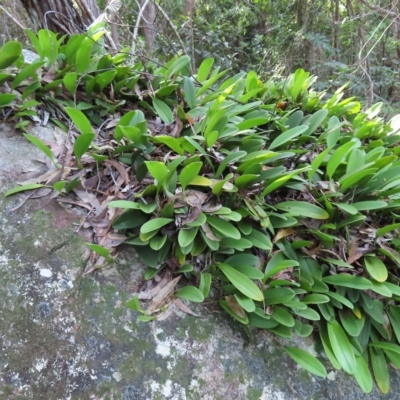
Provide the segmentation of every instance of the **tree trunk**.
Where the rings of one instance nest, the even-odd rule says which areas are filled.
[[[193,19],[195,7],[195,0],[186,0],[186,2],[184,12],[183,14],[188,17],[192,19]]]
[[[154,0],[150,0],[144,9],[143,14],[143,31],[145,39],[146,47],[151,54],[154,49],[154,45],[155,37],[156,32],[154,28],[154,24],[156,16],[156,8]],[[142,8],[146,1],[144,0],[142,2]]]
[[[96,2],[92,0],[20,0],[32,21],[36,30],[43,29],[48,29],[56,33],[73,35],[71,34],[82,33],[88,27],[99,14],[99,11]]]

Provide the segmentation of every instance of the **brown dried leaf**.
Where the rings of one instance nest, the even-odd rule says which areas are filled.
[[[116,161],[112,160],[108,160],[104,162],[106,163],[105,164],[109,166],[112,166],[118,171],[122,178],[125,184],[128,185],[130,181],[129,174],[128,176],[127,170],[131,169],[130,168],[124,169],[126,168]]]
[[[363,252],[359,251],[358,244],[358,240],[353,240],[351,243],[348,254],[347,262],[348,264],[352,264],[356,261],[363,256]]]
[[[222,208],[222,204],[212,206],[209,204],[202,207],[202,211],[206,213],[210,213],[215,212]]]
[[[234,296],[225,296],[225,299],[228,305],[233,312],[239,316],[239,317],[244,318],[246,317],[246,314],[244,310],[240,304],[238,302]]]
[[[183,124],[181,120],[178,116],[175,116],[175,119],[176,123],[174,127],[170,133],[169,132],[169,136],[175,137],[175,138],[180,136],[180,134],[183,128]]]
[[[166,299],[173,293],[175,287],[181,278],[181,276],[178,277],[170,281],[155,295],[147,308],[147,313],[150,314],[156,311],[161,308],[164,304]]]
[[[273,240],[273,243],[275,243],[281,239],[286,237],[296,232],[297,229],[292,227],[293,228],[287,228],[279,230],[279,231],[276,235]]]
[[[181,310],[186,313],[196,317],[200,317],[200,316],[192,311],[189,307],[185,305],[181,299],[177,298],[176,300],[175,298],[174,304]]]
[[[197,207],[192,207],[186,217],[187,218],[185,218],[181,220],[181,224],[182,226],[189,223],[194,222],[198,217],[201,211],[201,209]]]
[[[220,241],[220,239],[216,237],[207,223],[204,223],[202,226],[202,228],[206,236],[211,240],[216,241]]]
[[[171,279],[171,274],[167,272],[157,286],[154,287],[138,294],[138,298],[141,300],[149,300],[153,298]]]

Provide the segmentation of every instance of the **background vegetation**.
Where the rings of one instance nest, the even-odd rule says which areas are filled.
[[[150,57],[166,61],[183,49],[191,58],[194,67],[207,57],[213,57],[221,68],[232,68],[232,73],[253,69],[264,79],[274,75],[286,76],[298,68],[302,68],[318,76],[317,90],[328,90],[333,92],[345,83],[350,82],[347,95],[357,95],[367,107],[378,101],[384,101],[384,111],[391,116],[398,112],[400,96],[399,86],[400,50],[400,3],[396,0],[348,0],[344,1],[306,0],[215,0],[163,0],[158,2],[142,0],[140,5],[134,0],[108,1],[108,19],[114,27],[113,36],[118,46],[128,45]],[[0,44],[15,37],[29,43],[22,30],[10,17],[8,13],[24,27],[32,27],[19,0],[5,0],[0,9],[1,26],[0,31]],[[107,9],[107,0],[98,0],[99,11]],[[112,7],[119,12],[110,13]],[[59,0],[55,3],[69,3]]]
[[[99,5],[90,0],[33,2],[24,0],[0,9],[14,24],[4,26],[4,44],[0,49],[0,110],[4,119],[13,120],[22,131],[34,121],[46,124],[49,119],[63,131],[64,143],[45,143],[29,133],[24,136],[49,157],[49,172],[6,192],[6,197],[22,191],[50,190],[60,202],[74,196],[76,204],[89,210],[83,222],[93,227],[94,243],[88,243],[95,256],[88,273],[113,261],[114,249],[123,242],[133,246],[148,267],[143,278],[156,286],[135,296],[127,305],[142,314],[138,320],[150,321],[171,301],[203,302],[209,295],[212,284],[220,290],[219,304],[251,334],[248,326],[270,330],[278,336],[289,339],[293,332],[302,337],[318,332],[325,353],[334,367],[353,375],[364,392],[372,391],[372,373],[381,392],[389,392],[388,363],[400,369],[400,247],[399,117],[386,122],[379,114],[384,103],[386,116],[393,113],[397,92],[397,2],[384,7],[366,3],[253,2],[249,3],[189,1],[178,3],[144,1],[141,5],[113,0]],[[318,359],[300,349],[286,345],[288,354],[311,373],[324,377],[328,373]],[[22,56],[23,46],[26,34],[38,58],[31,63]],[[316,72],[322,79],[320,83],[300,66]],[[152,300],[145,310],[139,300]],[[183,302],[179,303],[185,312],[194,314]],[[24,24],[32,24],[32,30],[23,30]],[[364,104],[352,98],[357,93]]]

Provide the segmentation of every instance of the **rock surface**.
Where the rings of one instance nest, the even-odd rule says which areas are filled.
[[[254,331],[251,342],[241,327],[217,309],[209,306],[196,307],[202,318],[195,318],[173,309],[167,319],[153,323],[137,322],[137,314],[125,306],[141,279],[144,268],[130,248],[121,249],[115,266],[84,276],[85,254],[84,240],[76,231],[76,218],[48,197],[32,199],[13,211],[27,195],[23,193],[5,199],[3,193],[17,182],[26,180],[29,174],[38,174],[46,170],[38,160],[43,156],[8,124],[0,124],[0,400],[49,400],[120,399],[124,400],[167,399],[239,400],[244,399],[281,400],[373,399],[396,398],[400,392],[400,375],[392,370],[391,392],[386,397],[376,389],[369,395],[363,394],[353,379],[325,364],[329,372],[328,378],[323,379],[312,376],[295,364],[286,354],[282,345],[294,343],[275,338],[266,332]],[[37,127],[32,132],[50,140],[55,132],[51,128]],[[309,339],[294,339],[295,345],[313,351],[314,343]]]

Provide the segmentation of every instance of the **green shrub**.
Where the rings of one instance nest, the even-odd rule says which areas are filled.
[[[316,79],[301,69],[282,81],[261,82],[255,72],[241,73],[223,80],[227,72],[213,69],[213,59],[205,59],[194,77],[189,75],[189,57],[176,57],[163,67],[125,64],[125,53],[109,56],[95,40],[100,40],[102,27],[86,35],[73,36],[65,42],[46,30],[30,36],[40,60],[29,66],[17,59],[17,69],[8,68],[0,72],[1,83],[6,82],[14,89],[22,87],[21,99],[0,96],[2,111],[13,112],[21,129],[28,123],[23,117],[36,115],[35,106],[46,107],[57,125],[67,130],[59,115],[68,115],[79,133],[74,143],[75,167],[84,168],[86,175],[110,159],[131,167],[130,185],[140,189],[130,199],[113,200],[107,205],[118,210],[111,226],[128,237],[125,243],[132,245],[148,267],[144,278],[150,279],[168,268],[174,275],[186,277],[187,285],[176,291],[176,296],[200,303],[209,296],[211,285],[218,286],[224,295],[219,301],[222,308],[243,325],[264,329],[289,339],[294,331],[299,337],[318,332],[325,352],[334,367],[352,374],[365,392],[372,391],[371,365],[378,387],[386,394],[389,389],[387,361],[399,368],[400,336],[399,238],[400,174],[398,118],[386,123],[379,116],[380,103],[363,112],[355,99],[342,99],[344,87],[328,99],[309,88]],[[310,372],[324,377],[327,371],[316,358],[299,349],[287,347],[288,354]],[[117,112],[123,114],[116,124],[113,137],[106,145],[93,133],[92,125],[102,127],[105,120]],[[73,190],[80,181],[73,175],[52,186],[62,194]],[[29,134],[25,136],[52,159],[58,168],[62,168],[44,143]],[[141,308],[136,296],[128,305],[142,313],[142,321],[155,318]],[[91,249],[110,261],[109,249],[91,244]],[[43,186],[38,183],[9,190],[6,195]],[[13,60],[18,46],[9,45],[0,52],[10,51],[9,60]],[[90,169],[81,164],[84,153],[92,155]],[[148,120],[160,127],[157,132],[150,132]],[[43,79],[46,72],[52,72],[53,80],[49,82]]]

